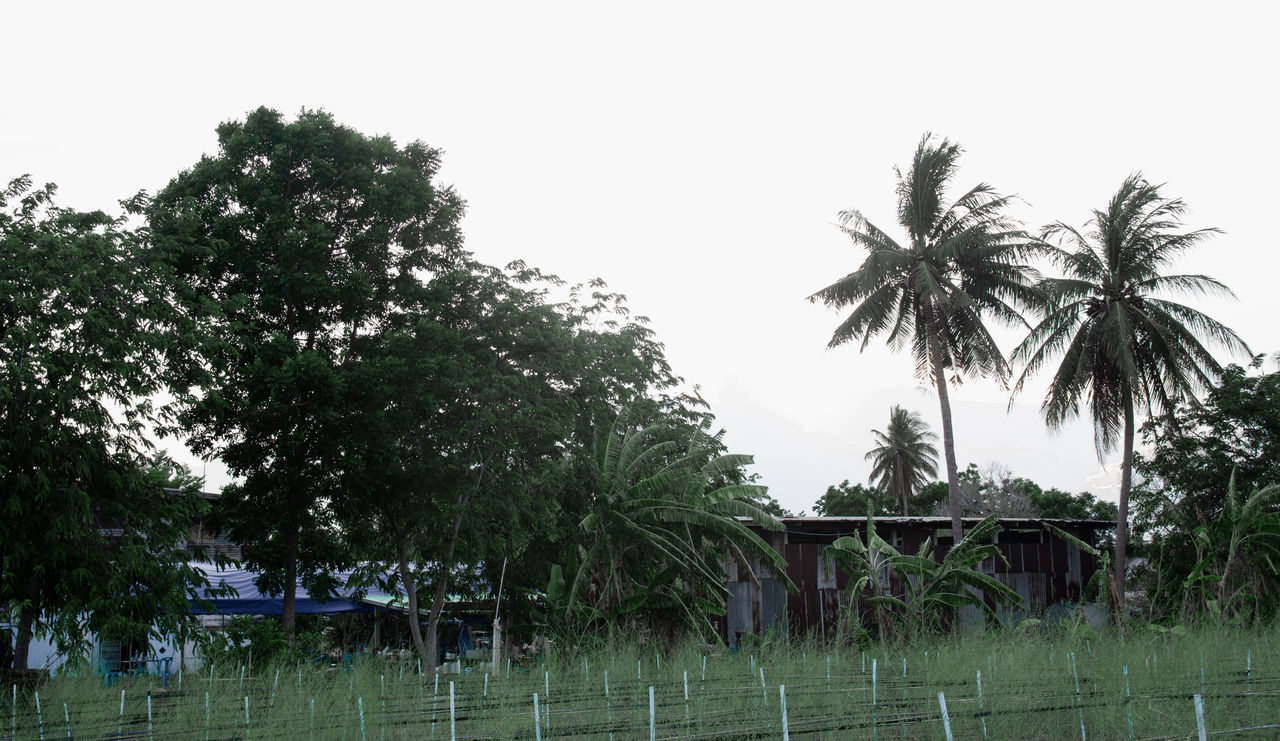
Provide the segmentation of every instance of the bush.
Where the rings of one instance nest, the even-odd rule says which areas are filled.
[[[201,655],[210,664],[251,665],[256,661],[260,666],[275,662],[290,662],[313,655],[324,648],[325,640],[320,632],[298,629],[292,638],[276,619],[237,615],[230,620],[223,631],[218,633],[206,633],[197,641]]]

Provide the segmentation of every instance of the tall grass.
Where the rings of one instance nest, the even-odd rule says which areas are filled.
[[[796,738],[944,738],[938,693],[944,693],[955,739],[1058,739],[1087,738],[1185,738],[1197,730],[1192,695],[1202,695],[1208,730],[1272,737],[1280,732],[1280,654],[1273,631],[1240,633],[1080,635],[1058,632],[957,637],[901,647],[833,648],[818,642],[759,646],[732,656],[720,649],[705,657],[694,645],[659,655],[651,648],[628,645],[586,656],[561,651],[546,663],[520,662],[487,677],[488,664],[477,664],[463,675],[418,675],[415,662],[390,663],[370,658],[351,669],[297,665],[255,667],[241,679],[240,667],[228,666],[188,673],[165,689],[153,678],[126,679],[110,688],[98,676],[63,676],[18,691],[16,706],[9,687],[0,703],[0,738],[57,738],[212,739],[245,738],[349,739],[552,738],[649,738],[650,728],[649,688],[653,687],[654,735],[658,738],[783,738],[780,684],[785,686],[787,731]],[[538,726],[535,732],[534,693],[538,693]],[[450,682],[454,698],[452,727],[449,702]]]

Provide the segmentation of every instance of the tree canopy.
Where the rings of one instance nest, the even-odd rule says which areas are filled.
[[[46,634],[74,654],[88,632],[119,639],[144,637],[155,631],[175,629],[186,613],[186,590],[204,579],[186,566],[186,529],[205,504],[191,489],[164,489],[168,477],[157,468],[147,430],[161,420],[149,398],[163,389],[164,353],[172,326],[171,276],[164,262],[144,248],[124,215],[114,217],[100,211],[80,212],[54,205],[55,186],[34,189],[28,178],[18,178],[0,193],[0,452],[0,603],[17,613],[14,662],[24,669],[32,636]]]
[[[1115,518],[1116,506],[1087,492],[1073,494],[1056,488],[1045,489],[1032,480],[1018,476],[1006,467],[993,464],[983,468],[971,463],[959,474],[963,517],[983,517],[993,514],[1003,517],[1033,517],[1051,519],[1092,519],[1111,520]],[[900,514],[898,505],[884,490],[846,482],[831,486],[815,503],[815,513],[824,516],[863,517],[870,510],[874,516],[885,517]],[[917,516],[940,516],[946,514],[947,486],[945,482],[932,482],[920,488],[909,500],[910,511]]]
[[[1183,402],[1173,414],[1151,418],[1141,429],[1146,451],[1136,456],[1135,469],[1142,479],[1133,490],[1133,530],[1140,542],[1136,551],[1152,566],[1145,581],[1151,614],[1156,617],[1205,615],[1215,620],[1226,612],[1236,617],[1274,615],[1280,608],[1280,597],[1267,585],[1269,572],[1266,549],[1254,549],[1248,540],[1232,554],[1227,548],[1233,538],[1249,538],[1252,532],[1266,533],[1279,509],[1273,496],[1246,512],[1245,503],[1280,479],[1280,372],[1263,373],[1261,355],[1247,368],[1236,365],[1225,367],[1221,382],[1200,402]],[[1238,600],[1228,599],[1242,585],[1257,598],[1247,608]],[[1212,602],[1218,614],[1206,615]],[[1233,486],[1237,504],[1231,506]],[[1208,577],[1227,577],[1213,582]]]
[[[1247,355],[1248,348],[1234,331],[1196,309],[1167,298],[1168,294],[1232,296],[1228,288],[1208,276],[1165,273],[1174,260],[1218,232],[1214,229],[1182,231],[1183,201],[1162,196],[1159,188],[1136,173],[1125,179],[1104,209],[1095,211],[1084,233],[1060,221],[1045,227],[1042,237],[1068,246],[1044,246],[1067,275],[1043,282],[1052,302],[1045,304],[1042,318],[1012,355],[1025,368],[1014,390],[1058,354],[1063,355],[1041,406],[1046,423],[1055,429],[1078,414],[1083,403],[1089,405],[1099,457],[1119,445],[1123,455],[1115,547],[1115,590],[1117,602],[1123,607],[1127,562],[1128,506],[1132,481],[1135,414],[1171,412],[1177,404],[1211,388],[1223,370],[1209,349],[1212,345]]]
[[[855,209],[841,213],[842,231],[867,254],[858,269],[808,297],[837,309],[852,307],[850,315],[834,330],[829,347],[858,340],[864,350],[873,337],[884,336],[891,349],[910,348],[918,378],[933,380],[939,397],[954,543],[962,538],[961,512],[947,374],[991,376],[1003,381],[1010,373],[1005,357],[985,324],[987,319],[1016,326],[1024,323],[1019,311],[1043,301],[1035,282],[1036,274],[1023,260],[1035,250],[1006,212],[1011,199],[985,183],[974,186],[948,205],[945,193],[957,174],[960,146],[927,134],[919,142],[908,172],[897,174],[898,220],[909,239],[901,244]]]
[[[188,354],[175,377],[177,419],[172,428],[196,453],[219,456],[242,482],[225,490],[220,507],[221,525],[238,541],[253,544],[244,558],[284,592],[284,627],[292,627],[294,585],[301,569],[305,582],[314,582],[337,557],[332,546],[333,503],[340,500],[340,457],[353,350],[364,337],[379,331],[418,288],[419,275],[440,269],[461,254],[461,198],[435,181],[440,164],[439,152],[417,141],[401,148],[387,137],[368,137],[336,123],[326,112],[304,111],[291,123],[277,112],[260,107],[242,120],[218,126],[218,154],[204,157],[157,194],[146,209],[152,241],[180,278],[176,298],[192,331],[173,351]]]
[[[891,409],[889,423],[884,432],[873,430],[877,445],[864,457],[873,463],[871,479],[883,491],[891,493],[903,516],[909,515],[909,498],[927,483],[930,477],[937,475],[937,450],[933,443],[938,438],[929,429],[921,416],[896,405]]]

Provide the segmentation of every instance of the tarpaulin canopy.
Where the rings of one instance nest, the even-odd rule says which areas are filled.
[[[468,601],[464,595],[453,594],[446,596],[445,605],[450,608],[446,619],[469,625],[487,625],[493,620],[494,601]],[[408,614],[407,598],[403,596],[368,595],[361,602],[390,611]],[[430,611],[428,602],[419,609],[420,617],[428,615]],[[459,615],[459,610],[465,611]]]
[[[199,599],[207,602],[209,606],[204,608],[194,599],[191,606],[194,614],[235,614],[268,615],[282,614],[283,608],[283,595],[265,594],[257,585],[258,574],[233,565],[222,569],[211,563],[190,563],[208,577],[211,587],[198,590]],[[336,586],[330,599],[323,601],[315,600],[300,582],[295,590],[295,613],[300,614],[334,614],[356,612],[371,612],[376,608],[405,611],[406,597],[399,591],[388,591],[377,586],[367,587],[362,592],[351,583],[354,571],[338,571],[328,575]],[[479,567],[460,566],[450,579],[460,584],[482,592],[490,587],[482,579]],[[229,587],[235,591],[232,596],[214,596],[222,587]],[[388,583],[394,580],[394,574],[388,573],[379,582]],[[462,595],[450,595],[450,602],[463,599]]]
[[[237,614],[268,615],[281,614],[283,609],[283,594],[270,595],[261,591],[256,583],[257,573],[234,566],[220,569],[212,563],[191,563],[192,567],[200,569],[209,578],[210,588],[197,590],[199,598],[209,604],[207,608],[192,600],[193,614]],[[295,613],[300,614],[330,614],[373,611],[374,607],[356,599],[357,589],[349,584],[353,571],[344,571],[330,574],[337,586],[332,599],[322,602],[314,599],[300,583],[295,589]],[[234,589],[234,596],[212,596],[222,586]],[[374,587],[364,591],[367,596],[393,597]]]

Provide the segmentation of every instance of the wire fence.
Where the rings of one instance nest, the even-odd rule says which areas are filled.
[[[615,662],[604,672],[536,668],[517,674],[423,675],[399,665],[366,665],[346,674],[339,668],[285,667],[265,676],[191,674],[165,688],[146,678],[103,687],[101,678],[58,678],[28,689],[13,684],[0,706],[0,739],[376,739],[729,738],[1089,738],[1188,738],[1199,731],[1194,697],[1202,701],[1205,735],[1275,737],[1280,731],[1280,674],[1262,672],[1260,665],[1233,671],[1202,658],[1197,673],[1192,662],[1131,668],[1108,660],[1054,651],[1055,661],[1017,668],[991,660],[968,676],[954,663],[937,658],[909,665],[887,657],[816,661],[757,662],[754,657],[718,657],[660,670],[627,669]]]

